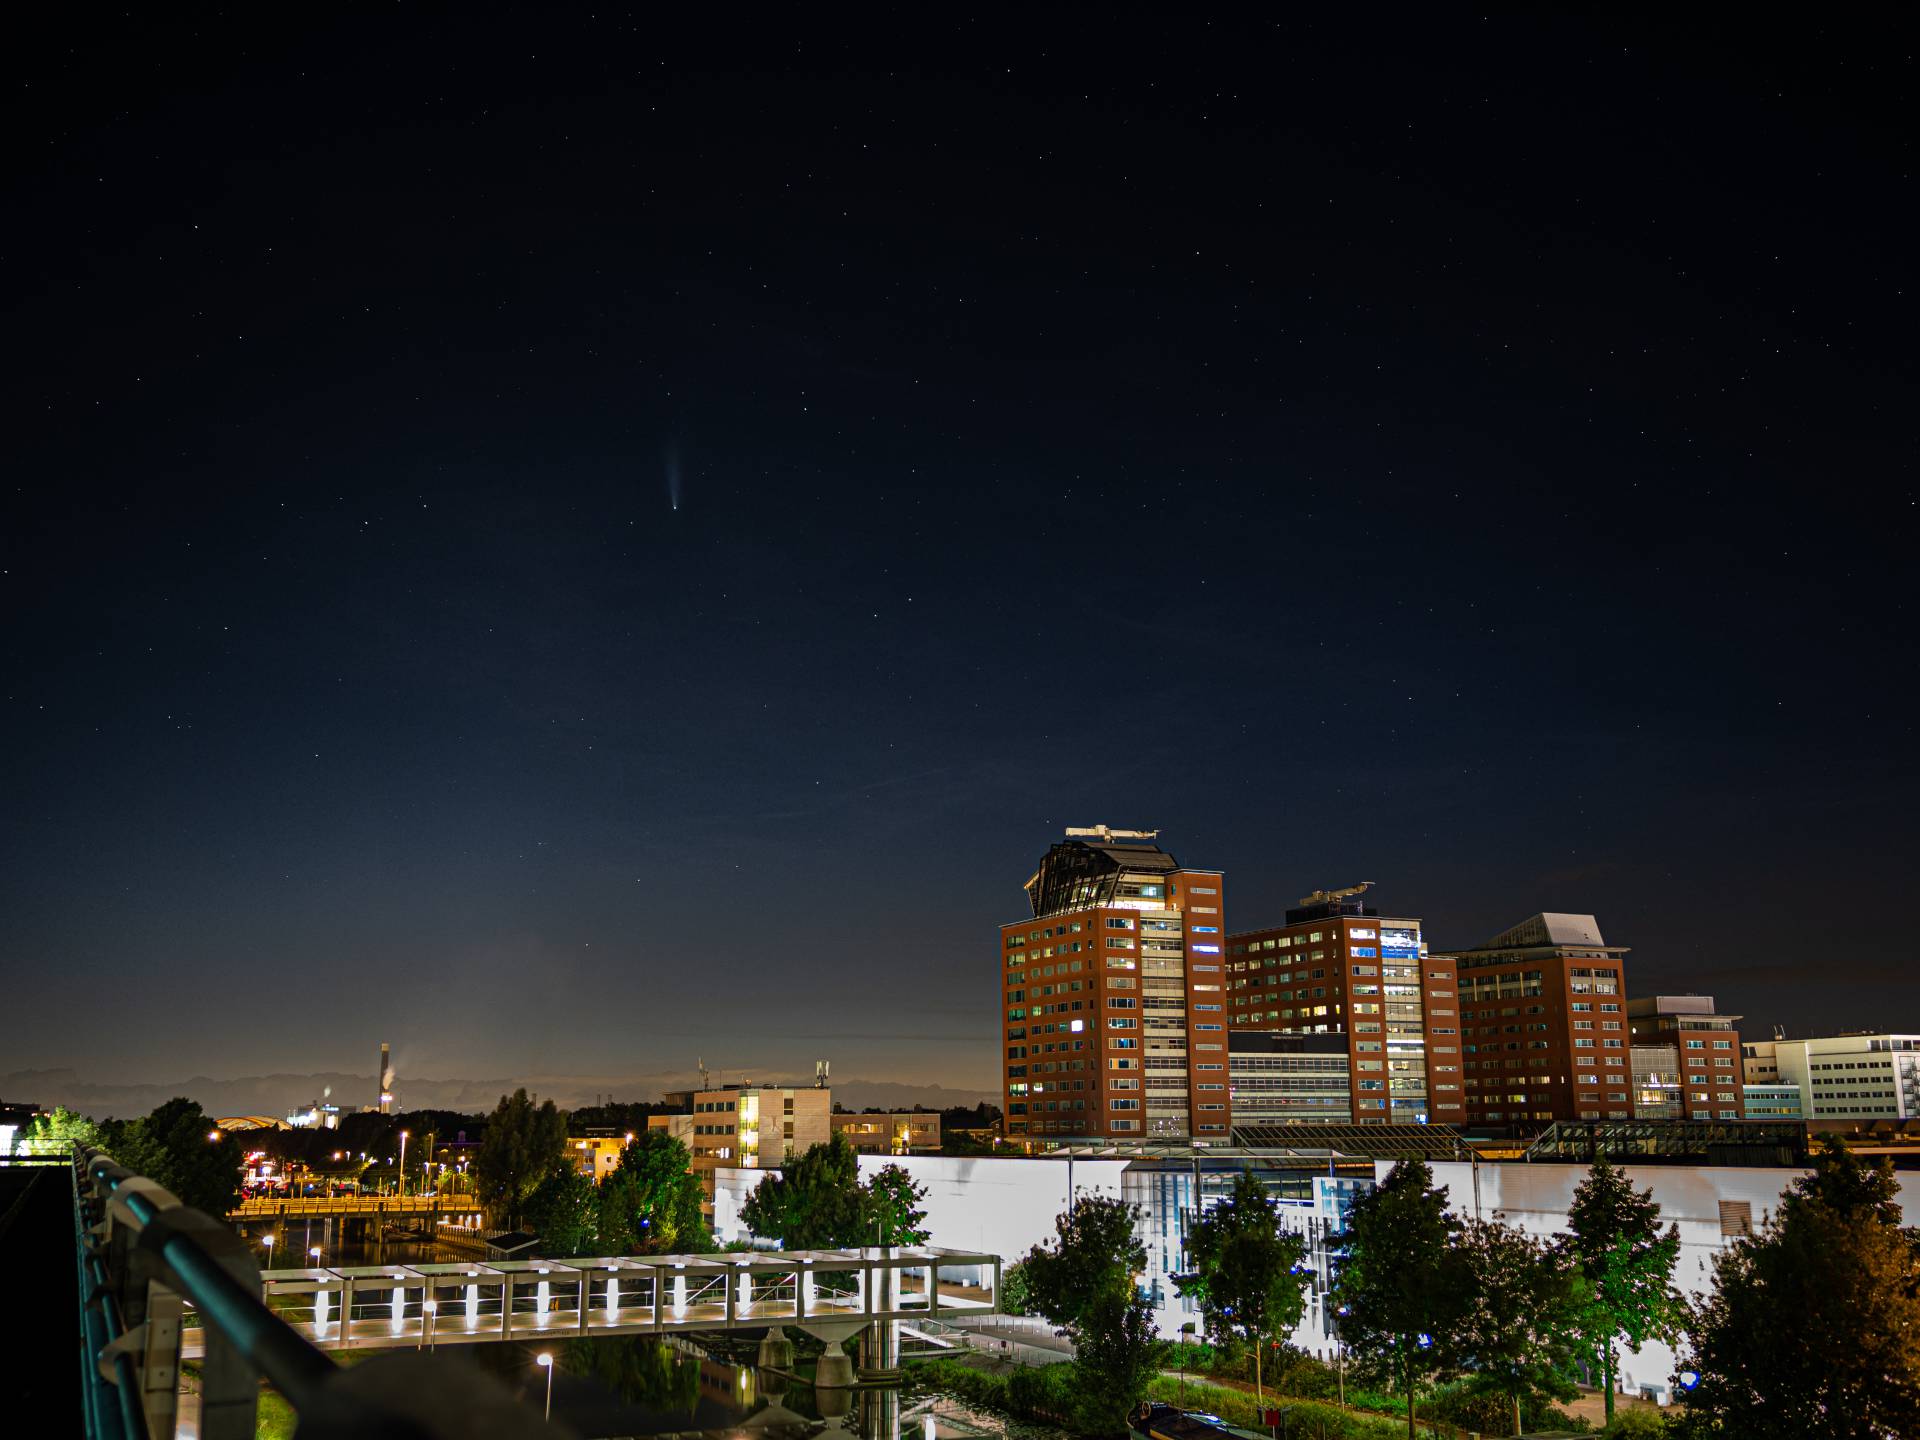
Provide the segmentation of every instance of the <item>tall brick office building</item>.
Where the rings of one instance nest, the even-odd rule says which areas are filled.
[[[1266,1087],[1258,1108],[1263,1119],[1281,1118],[1293,1107],[1302,1119],[1367,1124],[1463,1123],[1466,1117],[1459,1007],[1453,961],[1429,955],[1420,919],[1386,916],[1360,901],[1365,886],[1313,894],[1285,913],[1285,925],[1233,934],[1229,941],[1228,1023],[1252,1045],[1254,1032],[1321,1036],[1346,1056],[1349,1114],[1327,1106],[1324,1076],[1245,1081]],[[1294,1088],[1299,1094],[1272,1093],[1275,1086]],[[1325,1059],[1299,1062],[1325,1068]]]
[[[1101,826],[1072,830],[1044,855],[1025,887],[1031,916],[1000,928],[1006,1130],[1009,1141],[1029,1145],[1078,1136],[1129,1139],[1228,1138],[1230,1122],[1223,982],[1225,891],[1221,872],[1187,867],[1152,842],[1157,832],[1112,831]]]
[[[1623,970],[1626,948],[1606,945],[1593,915],[1541,913],[1519,923],[1478,947],[1452,953],[1459,981],[1468,1123],[1534,1127],[1551,1120],[1628,1119],[1634,1113]]]

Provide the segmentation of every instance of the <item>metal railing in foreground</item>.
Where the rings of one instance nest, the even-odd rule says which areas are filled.
[[[407,1440],[482,1435],[501,1439],[554,1433],[494,1378],[451,1359],[415,1353],[390,1354],[353,1368],[341,1368],[271,1312],[261,1298],[260,1272],[245,1242],[219,1221],[182,1203],[153,1180],[132,1173],[98,1150],[82,1146],[74,1152],[74,1192],[80,1277],[88,1434],[101,1440],[171,1440],[177,1421],[182,1313],[188,1303],[198,1312],[205,1336],[198,1433],[205,1440],[253,1440],[261,1378],[268,1380],[297,1412],[300,1440]]]

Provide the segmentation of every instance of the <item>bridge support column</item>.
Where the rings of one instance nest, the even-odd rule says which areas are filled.
[[[842,1389],[852,1386],[855,1381],[854,1368],[851,1360],[837,1344],[830,1343],[817,1363],[815,1382],[817,1388]]]
[[[882,1381],[898,1378],[900,1371],[899,1346],[899,1321],[895,1319],[876,1319],[862,1335],[859,1375],[863,1381]]]
[[[897,1318],[899,1271],[888,1263],[870,1265],[868,1273],[869,1312],[874,1318],[862,1338],[861,1378],[868,1381],[896,1378],[899,1371],[899,1323]],[[884,1248],[881,1253],[883,1263],[892,1257]]]
[[[789,1369],[793,1363],[793,1345],[782,1326],[773,1326],[760,1343],[755,1365],[760,1368]]]

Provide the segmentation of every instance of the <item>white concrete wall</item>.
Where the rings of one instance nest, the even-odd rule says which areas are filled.
[[[924,1206],[932,1244],[1001,1255],[1009,1264],[1052,1233],[1054,1218],[1067,1207],[1069,1172],[1075,1194],[1119,1196],[1125,1160],[1064,1160],[1005,1157],[861,1156],[858,1163],[864,1180],[888,1164],[898,1165],[927,1190]],[[714,1234],[723,1244],[749,1238],[739,1219],[740,1206],[770,1171],[720,1167],[715,1171]]]
[[[1721,1233],[1719,1201],[1747,1201],[1755,1229],[1778,1205],[1780,1195],[1792,1181],[1809,1172],[1800,1169],[1684,1166],[1622,1167],[1637,1189],[1649,1190],[1661,1208],[1661,1225],[1677,1224],[1682,1248],[1675,1272],[1676,1287],[1693,1299],[1712,1288],[1712,1257],[1733,1242]],[[1567,1233],[1571,1198],[1589,1171],[1583,1164],[1479,1164],[1477,1210],[1481,1218],[1498,1220],[1534,1236],[1551,1241]],[[1650,1386],[1666,1399],[1676,1359],[1672,1348],[1655,1342],[1636,1352],[1620,1347],[1620,1388],[1632,1394]],[[1474,1166],[1466,1162],[1433,1162],[1435,1182],[1447,1190],[1450,1209],[1466,1218],[1476,1214]],[[1920,1223],[1920,1186],[1901,1196],[1907,1224]],[[1391,1162],[1376,1162],[1376,1177],[1384,1180]]]

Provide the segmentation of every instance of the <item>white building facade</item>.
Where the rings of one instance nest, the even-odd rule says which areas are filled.
[[[1329,1281],[1329,1247],[1354,1199],[1392,1170],[1393,1161],[1375,1160],[1372,1180],[1351,1175],[1305,1174],[1276,1157],[1245,1151],[1220,1153],[1195,1166],[1167,1157],[1117,1158],[862,1156],[860,1173],[868,1178],[885,1164],[898,1164],[926,1189],[927,1225],[934,1245],[1000,1255],[1008,1265],[1054,1234],[1054,1222],[1072,1197],[1113,1196],[1138,1205],[1149,1262],[1140,1282],[1154,1300],[1156,1329],[1163,1338],[1177,1338],[1182,1323],[1197,1319],[1197,1307],[1177,1294],[1172,1277],[1185,1269],[1184,1239],[1197,1188],[1204,1207],[1226,1192],[1239,1168],[1251,1169],[1271,1184],[1283,1177],[1286,1194],[1278,1195],[1283,1226],[1307,1237],[1314,1279],[1308,1307],[1291,1343],[1331,1362],[1339,1345],[1325,1299]],[[1703,1296],[1712,1284],[1712,1257],[1762,1222],[1803,1169],[1681,1165],[1623,1166],[1636,1188],[1650,1189],[1666,1224],[1678,1225],[1681,1247],[1674,1283],[1689,1299]],[[1552,1240],[1567,1233],[1569,1205],[1588,1168],[1577,1164],[1429,1161],[1456,1215],[1501,1221],[1537,1238]],[[1655,1342],[1635,1351],[1620,1349],[1618,1373],[1621,1391],[1668,1402],[1676,1360],[1672,1348]],[[722,1169],[716,1172],[714,1232],[722,1242],[749,1238],[738,1219],[740,1205],[768,1172]],[[1920,1224],[1920,1186],[1901,1196],[1907,1224]]]

